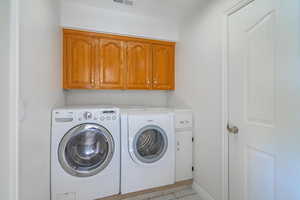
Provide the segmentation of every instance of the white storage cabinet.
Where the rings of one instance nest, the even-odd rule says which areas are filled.
[[[193,171],[192,173],[193,165],[193,130],[193,118],[192,111],[188,110],[175,110],[175,119],[176,141],[176,182],[181,181],[188,180],[193,178]]]

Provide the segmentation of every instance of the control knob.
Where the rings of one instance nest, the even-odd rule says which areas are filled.
[[[92,119],[93,116],[91,112],[85,112],[84,115],[84,119],[88,120]]]

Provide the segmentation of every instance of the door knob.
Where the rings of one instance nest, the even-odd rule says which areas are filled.
[[[228,132],[236,135],[239,133],[239,128],[235,126],[230,126],[228,122],[227,127]]]

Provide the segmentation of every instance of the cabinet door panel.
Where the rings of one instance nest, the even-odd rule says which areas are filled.
[[[100,39],[100,88],[109,89],[123,89],[124,87],[124,78],[125,74],[124,69],[125,57],[125,53],[124,42],[118,40],[106,39]]]
[[[127,49],[126,53],[127,59],[127,88],[130,89],[151,89],[152,84],[151,81],[152,77],[151,70],[151,45],[146,43],[132,42],[128,42],[127,45]]]
[[[153,89],[167,90],[174,89],[174,47],[172,46],[158,45],[153,45]]]
[[[94,74],[95,66],[95,58],[94,60],[95,52],[95,47],[94,40],[88,36],[72,35],[65,35],[64,42],[64,88],[67,89],[71,88],[74,89],[89,89],[95,87],[95,78]]]
[[[180,131],[176,132],[176,141],[177,145],[176,152],[176,182],[185,180],[192,179],[192,159],[193,155],[192,154],[193,150],[192,135],[192,131]]]

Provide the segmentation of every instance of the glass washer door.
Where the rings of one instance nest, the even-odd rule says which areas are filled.
[[[150,125],[145,127],[138,131],[138,132],[135,136],[133,142],[133,151],[135,155],[138,160],[144,163],[149,163],[147,164],[153,163],[159,160],[163,157],[166,152],[168,145],[168,141],[167,136],[164,130],[163,130],[159,127],[154,125]]]
[[[65,135],[60,143],[58,151],[58,155],[59,161],[62,167],[65,171],[71,175],[78,177],[89,177],[97,174],[107,167],[111,160],[113,156],[114,150],[114,142],[112,137],[108,130],[101,126],[96,124],[82,124],[73,128],[69,131]]]

